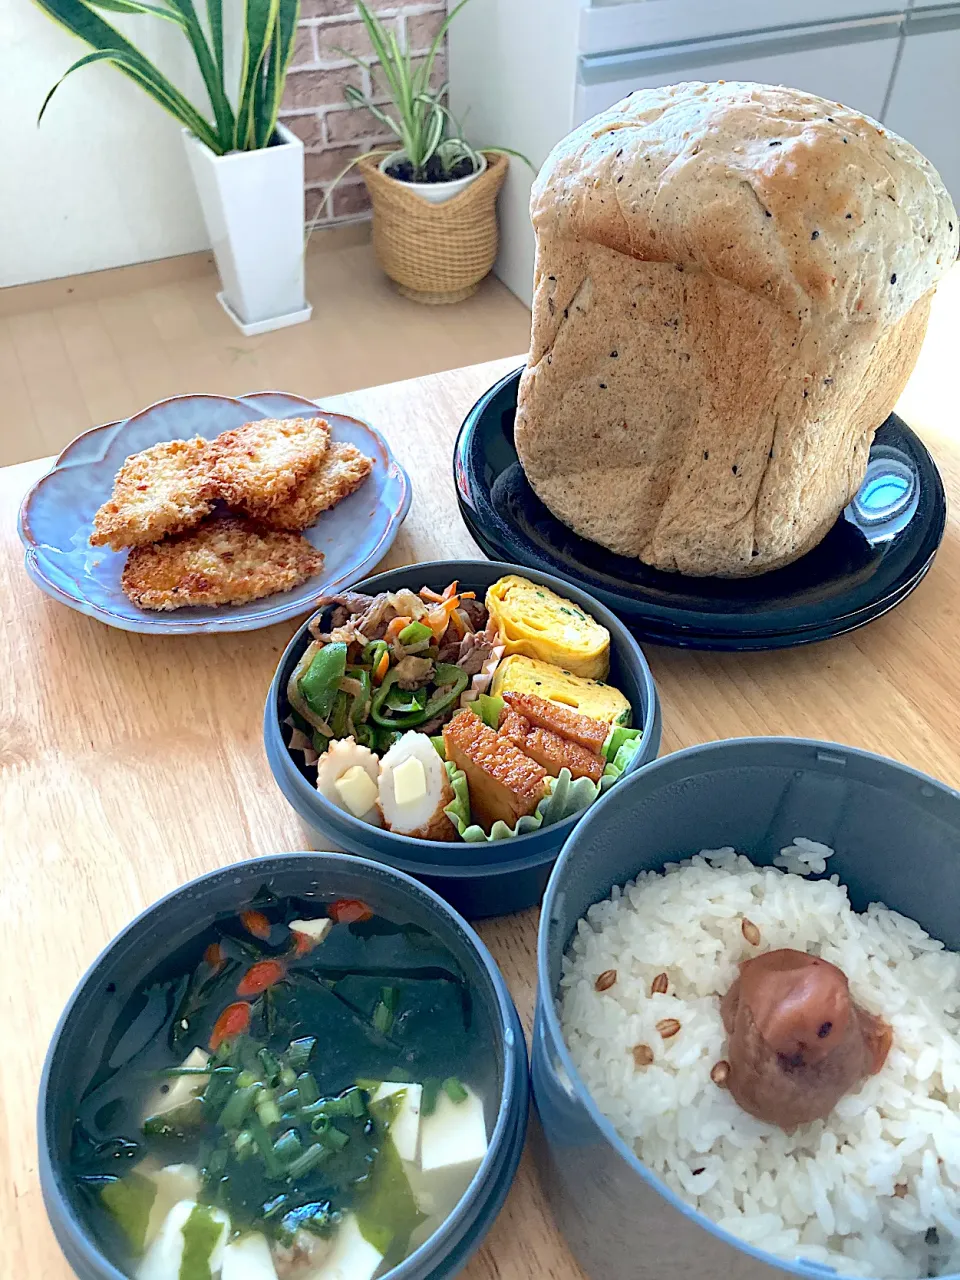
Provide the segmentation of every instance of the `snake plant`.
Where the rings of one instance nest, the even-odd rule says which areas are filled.
[[[205,25],[191,0],[38,0],[37,5],[52,19],[90,45],[93,51],[75,61],[48,93],[38,117],[39,124],[55,92],[68,76],[84,66],[108,61],[135,82],[215,154],[265,148],[274,136],[287,71],[293,51],[301,0],[243,0],[243,49],[238,88],[232,100],[225,84],[223,0],[205,0],[206,21]],[[150,15],[178,25],[191,46],[209,98],[209,113],[191,102],[156,66],[100,14]]]

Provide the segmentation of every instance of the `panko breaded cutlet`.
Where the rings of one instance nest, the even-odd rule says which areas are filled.
[[[212,511],[213,503],[210,488],[210,444],[200,436],[190,440],[178,440],[161,443],[129,457],[117,473],[111,498],[99,508],[94,517],[94,531],[89,540],[93,546],[108,546],[117,551],[154,542],[166,535],[179,533],[196,525]]]
[[[135,548],[129,555],[120,581],[124,591],[134,604],[143,609],[169,611],[188,606],[238,605],[296,587],[321,569],[325,558],[300,535],[267,529],[239,516],[217,517],[195,530],[149,546]]]
[[[289,498],[263,514],[262,519],[273,528],[300,531],[313,524],[322,512],[331,508],[355,491],[371,473],[374,461],[347,442],[331,442],[327,452],[317,468],[300,483]]]
[[[318,416],[310,419],[258,420],[221,434],[211,444],[211,476],[216,492],[228,505],[260,519],[272,508],[287,500],[302,480],[319,465],[327,451],[329,443],[329,424]]]

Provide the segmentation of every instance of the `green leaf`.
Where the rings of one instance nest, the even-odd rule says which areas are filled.
[[[269,60],[264,81],[264,91],[257,114],[257,146],[264,147],[269,144],[275,130],[284,88],[288,66],[292,58],[300,12],[300,0],[279,0],[279,4],[273,38],[269,53]]]
[[[81,0],[36,0],[39,7],[52,19],[92,47],[96,53],[80,59],[69,68],[47,95],[38,118],[38,123],[56,90],[66,77],[79,68],[96,62],[109,61],[134,81],[217,155],[223,151],[215,131],[199,111],[164,75],[112,26],[95,13]]]
[[[222,0],[206,0],[206,8],[214,57],[220,72],[221,82],[223,79],[224,58],[223,51],[223,23]]]
[[[182,16],[188,36],[212,106],[217,125],[217,132],[224,151],[229,150],[234,130],[234,118],[224,84],[222,62],[215,59],[212,54],[192,0],[167,0],[171,5]]]
[[[254,135],[256,86],[258,77],[271,42],[279,8],[279,0],[246,0],[243,40],[243,54],[239,96],[234,137],[234,148],[240,150],[250,149],[256,144]]]
[[[85,0],[90,6],[112,12],[124,14],[141,14],[150,13],[179,25],[182,29],[186,29],[185,22],[180,14],[165,7],[139,2],[139,0]]]

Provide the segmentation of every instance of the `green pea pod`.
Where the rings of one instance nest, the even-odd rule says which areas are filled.
[[[420,643],[432,638],[433,633],[431,628],[422,623],[414,621],[410,623],[399,632],[398,639],[401,645],[407,646]]]
[[[299,685],[300,692],[312,712],[325,721],[330,716],[338,691],[339,682],[345,675],[347,651],[346,644],[337,642],[325,645],[316,655],[305,673],[300,677]]]

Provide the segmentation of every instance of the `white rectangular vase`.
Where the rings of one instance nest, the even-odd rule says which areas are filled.
[[[277,124],[275,143],[261,150],[232,152],[218,157],[187,130],[183,130],[187,153],[223,288],[217,299],[247,337],[308,320],[313,310],[304,299],[304,150],[301,141],[281,124]]]

